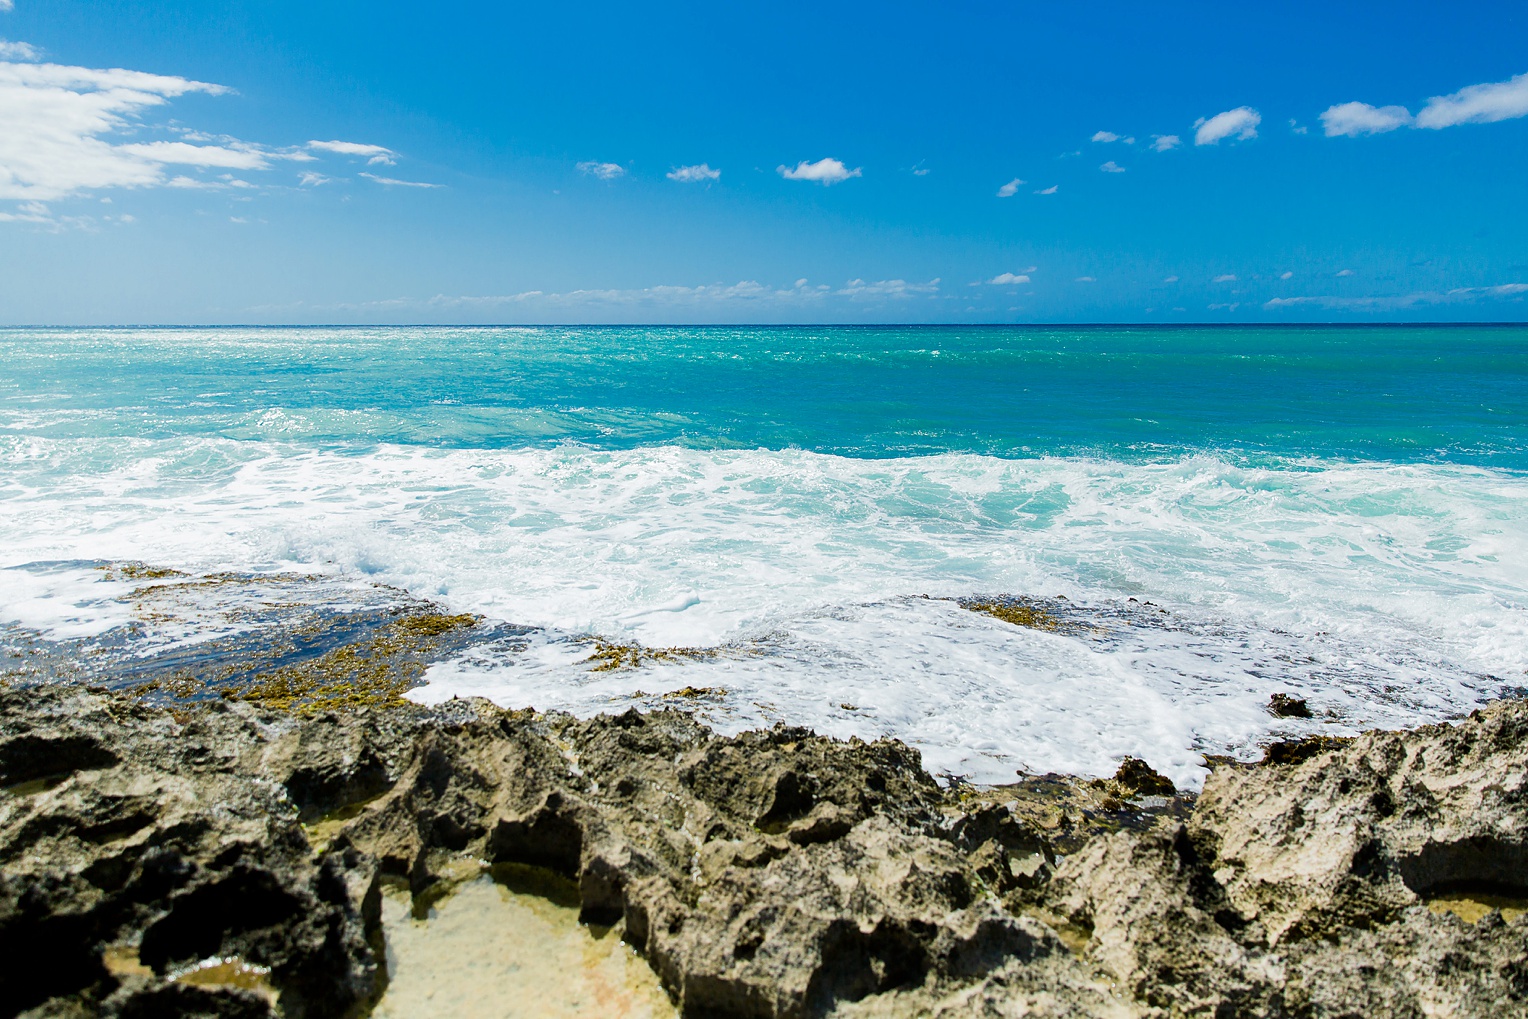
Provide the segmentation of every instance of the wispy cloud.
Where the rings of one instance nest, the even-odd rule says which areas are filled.
[[[581,289],[563,292],[531,290],[505,295],[469,296],[438,295],[425,300],[399,299],[344,306],[347,310],[526,308],[529,314],[588,311],[592,309],[619,309],[624,314],[645,309],[657,313],[676,311],[699,312],[754,308],[779,312],[794,309],[820,309],[931,298],[939,296],[939,279],[921,283],[898,279],[871,281],[853,278],[838,288],[801,279],[784,288],[749,280],[693,286],[664,285],[630,289]]]
[[[1121,136],[1112,132],[1100,130],[1093,135],[1090,140],[1095,143],[1112,143],[1120,140]]]
[[[1163,283],[1176,283],[1180,281],[1180,277],[1177,275],[1169,275],[1163,279]]]
[[[23,42],[13,42],[0,39],[0,60],[35,61],[41,59],[41,52],[30,44]]]
[[[1151,147],[1153,151],[1160,152],[1165,152],[1178,148],[1181,144],[1181,138],[1177,135],[1152,135],[1153,140]]]
[[[1034,193],[1038,195],[1053,195],[1057,193],[1059,189],[1059,185],[1053,185],[1043,189],[1036,190]]]
[[[1243,106],[1195,121],[1195,146],[1216,145],[1225,139],[1250,140],[1257,137],[1257,128],[1262,119],[1259,111],[1247,106]]]
[[[1017,274],[1010,272],[1004,272],[992,278],[986,282],[991,285],[1010,285],[1025,284],[1031,282],[1031,278],[1027,273]]]
[[[1120,166],[1115,161],[1111,160],[1102,164],[1099,168],[1102,171],[1108,173],[1122,173],[1126,172],[1125,168]]]
[[[1350,296],[1320,295],[1270,299],[1262,305],[1267,311],[1305,307],[1318,307],[1327,310],[1385,312],[1421,306],[1471,303],[1484,300],[1523,299],[1528,296],[1528,283],[1511,283],[1493,286],[1455,288],[1444,292],[1432,291],[1417,292],[1401,295]]]
[[[53,218],[48,208],[45,204],[37,202],[20,203],[12,212],[0,211],[0,221],[11,222],[52,223]]]
[[[1449,95],[1430,98],[1416,118],[1416,127],[1435,129],[1469,123],[1483,124],[1528,116],[1528,72],[1503,82],[1472,85]]]
[[[1234,282],[1238,282],[1238,276],[1234,274],[1222,274],[1214,277],[1212,282],[1217,283]]]
[[[314,162],[311,150],[364,158],[373,163],[393,163],[395,154],[382,146],[336,141],[314,141],[302,146],[273,147],[191,129],[171,120],[149,121],[148,116],[188,93],[222,97],[232,92],[227,86],[184,78],[122,69],[102,69],[0,59],[0,200],[40,203],[105,189],[164,187],[185,190],[253,190],[261,185],[231,174],[204,175],[206,170],[266,171],[283,162]],[[35,56],[35,49],[19,43],[6,43],[0,57]],[[38,222],[36,210],[7,214],[6,222]],[[322,183],[322,175],[301,175],[300,186]],[[172,172],[172,167],[193,167],[198,172]],[[372,178],[385,183],[415,184],[386,178]]]
[[[386,186],[397,186],[430,189],[442,188],[444,185],[433,183],[405,180],[375,175],[364,171],[357,175],[373,181],[378,184]]]
[[[332,182],[332,178],[316,172],[306,171],[299,174],[299,186],[308,187],[315,187]]]
[[[118,146],[119,151],[139,156],[156,163],[173,164],[248,170],[269,168],[269,164],[264,153],[248,148],[237,149],[214,145],[195,145],[184,142],[159,141],[148,143],[135,143]]]
[[[58,233],[71,229],[93,232],[97,229],[95,220],[88,216],[76,216],[56,215],[42,202],[24,202],[19,204],[11,211],[0,211],[0,222],[12,222],[33,224],[54,233]],[[134,218],[129,215],[118,216],[119,222],[128,223],[133,222]],[[105,216],[109,222],[113,217]]]
[[[14,10],[14,5],[13,0],[0,0],[0,12],[8,12]]]
[[[802,160],[793,168],[783,165],[777,166],[777,171],[784,179],[812,182],[827,186],[862,176],[861,168],[848,169],[842,161],[835,158],[827,157],[814,162]]]
[[[379,145],[334,140],[330,141],[315,141],[307,142],[307,148],[315,150],[367,159],[370,165],[396,165],[397,155],[394,151]]]
[[[1354,276],[1356,271],[1346,268],[1335,273],[1335,276],[1341,278]]]
[[[146,187],[167,185],[166,163],[188,161],[184,149],[157,149],[151,144],[114,144],[111,137],[129,130],[142,113],[188,93],[227,94],[227,87],[183,78],[118,69],[102,70],[48,64],[0,63],[0,116],[6,127],[0,134],[0,199],[45,201],[88,190],[118,187]]]
[[[619,164],[609,162],[591,161],[581,161],[576,164],[576,169],[583,174],[607,181],[618,179],[626,174],[625,168]]]
[[[1009,182],[1001,186],[996,193],[998,197],[1003,198],[1011,197],[1015,195],[1020,187],[1027,183],[1019,178],[1014,178]]]
[[[938,293],[940,280],[936,278],[925,283],[910,282],[902,279],[897,279],[868,282],[862,279],[851,280],[833,294],[855,300],[880,299],[906,300],[919,295],[932,295]]]
[[[1084,275],[1086,276],[1080,276],[1075,278],[1074,282],[1083,283],[1096,283],[1096,277]]]
[[[691,165],[677,167],[666,174],[667,178],[676,182],[687,183],[707,182],[717,180],[721,175],[720,170],[713,169],[706,163]]]
[[[1320,115],[1326,137],[1350,136],[1385,133],[1406,126],[1412,122],[1412,116],[1406,108],[1399,106],[1376,107],[1360,102],[1349,102],[1330,107]]]
[[[1280,274],[1278,278],[1281,280],[1287,280],[1291,279],[1294,275],[1292,271],[1287,270]]]

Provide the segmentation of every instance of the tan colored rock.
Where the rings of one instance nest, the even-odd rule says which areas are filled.
[[[175,714],[74,687],[0,691],[0,956],[0,1014],[326,1016],[364,1009],[381,987],[379,888],[394,881],[423,904],[495,863],[560,882],[588,922],[619,929],[688,1016],[841,1017],[1496,1016],[1528,1014],[1528,916],[1490,906],[1522,895],[1528,705],[1505,702],[1455,725],[1269,753],[1291,763],[1217,770],[1185,825],[1183,796],[1155,815],[1141,807],[1158,789],[1141,763],[1067,801],[1067,809],[1107,814],[1075,825],[1064,857],[1033,823],[1062,778],[988,792],[939,789],[912,750],[895,741],[839,742],[787,727],[723,738],[674,710],[588,719],[499,710],[482,701],[296,719],[224,702]],[[1426,903],[1449,889],[1475,903],[1470,922]],[[188,984],[179,969],[211,959],[202,972],[248,977]]]

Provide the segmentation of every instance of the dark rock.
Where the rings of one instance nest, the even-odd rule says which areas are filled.
[[[1276,717],[1297,718],[1311,718],[1312,714],[1305,699],[1282,693],[1275,693],[1270,698],[1268,709],[1270,713]]]

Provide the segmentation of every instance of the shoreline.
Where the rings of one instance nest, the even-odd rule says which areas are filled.
[[[405,894],[425,917],[465,883],[510,866],[533,902],[571,895],[587,931],[612,929],[654,975],[681,1016],[993,1014],[1158,1016],[1232,1009],[1239,1015],[1398,1013],[1431,1001],[1458,1015],[1500,1015],[1504,1002],[1528,1002],[1527,871],[1528,701],[1502,701],[1459,722],[1335,742],[1280,744],[1264,764],[1217,766],[1198,797],[1182,797],[1139,761],[1108,781],[1049,775],[1003,787],[938,786],[914,750],[894,740],[838,741],[790,727],[720,737],[680,710],[585,718],[500,709],[480,700],[294,715],[232,700],[153,708],[120,693],[56,684],[0,690],[0,811],[0,939],[12,963],[1,998],[31,1015],[132,1015],[176,1009],[214,1015],[360,1015],[387,994],[385,896]]]
[[[38,592],[10,611],[31,623],[0,626],[0,683],[96,683],[165,706],[218,698],[307,714],[484,696],[507,709],[528,706],[578,715],[683,707],[727,735],[778,724],[803,725],[835,738],[898,738],[918,747],[939,781],[999,784],[1048,771],[1108,777],[1125,757],[1142,756],[1183,788],[1198,788],[1211,759],[1258,760],[1268,743],[1315,736],[1351,737],[1368,728],[1397,728],[1454,718],[1491,699],[1516,696],[1521,689],[1496,676],[1477,676],[1472,697],[1429,691],[1414,664],[1377,690],[1353,684],[1341,639],[1250,629],[1129,597],[1070,600],[1064,595],[910,595],[804,613],[799,629],[761,631],[709,646],[649,645],[635,637],[493,621],[402,589],[348,574],[191,572],[139,561],[34,563],[18,570],[11,587]],[[835,675],[832,691],[815,677]]]

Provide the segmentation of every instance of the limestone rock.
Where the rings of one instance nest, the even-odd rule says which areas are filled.
[[[379,891],[388,882],[408,887],[419,903],[493,863],[546,869],[573,881],[584,920],[617,927],[653,968],[684,1016],[796,1017],[989,1016],[1496,1016],[1528,1013],[1528,917],[1489,906],[1524,897],[1528,703],[1502,702],[1455,725],[1271,749],[1267,764],[1218,768],[1192,811],[1140,761],[1067,802],[1135,821],[1075,827],[1064,856],[1040,824],[1059,776],[989,792],[940,789],[913,750],[892,740],[840,742],[788,727],[722,738],[676,710],[590,718],[502,711],[480,700],[301,719],[222,702],[171,712],[73,686],[0,690],[0,967],[0,1016],[333,1016],[363,1013],[383,985]],[[1479,897],[1477,923],[1435,909],[1440,893]],[[1152,798],[1170,803],[1157,815],[1136,808]]]

